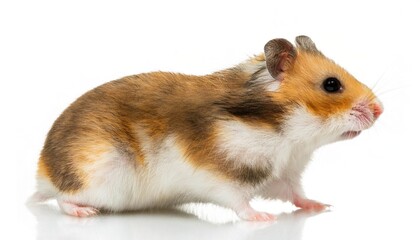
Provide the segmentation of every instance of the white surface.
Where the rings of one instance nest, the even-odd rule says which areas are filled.
[[[418,71],[420,48],[418,4],[414,1],[292,1],[150,1],[146,4],[139,1],[16,1],[0,2],[0,74],[1,144],[0,176],[2,216],[2,236],[12,235],[14,239],[177,239],[416,239],[420,238],[419,224],[420,204],[418,185],[420,181],[420,158],[418,153],[420,82]],[[86,91],[107,81],[127,75],[155,70],[174,71],[195,74],[203,74],[235,65],[249,56],[261,52],[265,43],[271,38],[284,37],[291,40],[298,34],[309,34],[323,52],[343,66],[360,80],[373,87],[384,103],[385,111],[377,125],[352,141],[341,142],[319,149],[304,176],[304,186],[309,197],[334,205],[332,212],[311,216],[294,212],[290,204],[255,202],[256,207],[279,214],[279,220],[271,225],[236,221],[231,211],[210,206],[202,206],[188,210],[192,215],[179,210],[101,216],[89,219],[78,219],[62,215],[53,204],[26,208],[24,202],[34,189],[34,180],[37,158],[47,132],[55,119],[65,107]]]

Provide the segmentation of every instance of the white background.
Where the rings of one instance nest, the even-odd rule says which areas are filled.
[[[132,238],[149,239],[179,238],[186,239],[350,239],[420,239],[419,154],[419,126],[420,81],[418,72],[420,48],[419,15],[420,8],[415,1],[282,1],[146,1],[28,1],[0,1],[0,128],[1,148],[0,171],[2,230],[0,234],[13,234],[13,239],[128,239]],[[194,74],[204,74],[232,66],[262,51],[264,44],[272,38],[281,37],[292,40],[299,34],[309,35],[321,51],[344,67],[361,81],[372,87],[384,103],[385,112],[375,126],[354,140],[326,146],[317,151],[304,176],[304,186],[309,197],[334,205],[333,211],[313,216],[295,211],[290,205],[277,202],[256,202],[255,207],[280,214],[279,220],[272,224],[253,224],[235,221],[231,211],[209,206],[205,206],[184,210],[126,214],[81,220],[62,215],[53,204],[26,208],[24,202],[33,191],[37,158],[46,135],[55,118],[75,99],[88,90],[107,81],[128,75],[156,70],[173,71]]]

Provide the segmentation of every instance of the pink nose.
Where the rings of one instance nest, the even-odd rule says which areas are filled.
[[[376,103],[375,103],[373,107],[373,114],[375,118],[375,119],[379,118],[379,117],[383,112],[383,108],[380,104]]]

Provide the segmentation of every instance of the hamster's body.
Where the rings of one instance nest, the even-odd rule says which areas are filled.
[[[360,131],[370,127],[383,110],[380,103],[367,87],[357,81],[344,70],[318,52],[310,39],[302,36],[297,38],[298,49],[283,39],[275,39],[266,44],[265,55],[257,56],[235,67],[205,76],[193,76],[160,72],[136,75],[107,83],[90,91],[78,99],[57,119],[49,133],[39,161],[37,198],[56,198],[63,211],[70,215],[85,216],[97,214],[99,210],[114,211],[134,210],[167,206],[191,202],[210,202],[231,208],[244,220],[269,220],[275,217],[269,214],[257,212],[249,206],[249,201],[257,195],[291,201],[298,207],[319,210],[326,206],[306,198],[300,186],[300,176],[313,151],[322,145],[357,135]],[[326,78],[339,79],[345,88],[341,93],[329,93],[320,88]]]

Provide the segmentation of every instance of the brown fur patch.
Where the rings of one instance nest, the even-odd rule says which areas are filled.
[[[44,158],[41,156],[38,162],[38,166],[37,173],[38,176],[46,178],[50,178],[50,174],[46,165]]]
[[[111,82],[89,92],[80,98],[67,109],[63,113],[56,121],[48,134],[41,156],[41,160],[47,171],[52,182],[60,191],[67,192],[73,192],[81,190],[86,185],[89,180],[89,173],[83,172],[83,166],[87,164],[91,164],[99,160],[102,154],[112,149],[117,149],[118,152],[132,161],[134,166],[141,166],[144,162],[144,156],[140,149],[140,144],[132,128],[138,117],[136,109],[129,98],[136,96],[130,95],[129,85],[125,89],[118,88],[118,82]]]

